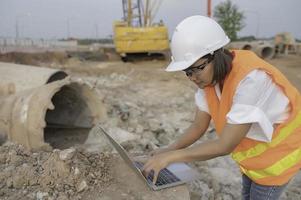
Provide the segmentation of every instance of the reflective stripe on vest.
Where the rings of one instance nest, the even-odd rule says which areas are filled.
[[[254,147],[242,152],[240,152],[232,153],[232,157],[235,161],[240,162],[246,159],[251,158],[257,156],[261,154],[269,148],[277,145],[283,141],[299,127],[301,126],[301,112],[299,112],[293,121],[292,121],[280,130],[280,131],[276,138],[273,139],[271,143],[260,143],[255,146]]]
[[[301,161],[301,147],[298,149],[297,149],[280,160],[271,166],[263,170],[247,170],[240,166],[240,168],[246,175],[255,179],[259,179],[264,178],[271,176],[278,176],[282,174],[283,172],[297,164],[297,163]]]

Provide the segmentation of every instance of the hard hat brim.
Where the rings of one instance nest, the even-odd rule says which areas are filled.
[[[172,61],[167,67],[165,70],[165,71],[170,72],[181,71],[188,68],[198,60],[200,58],[196,58],[188,61],[180,61],[176,62]]]

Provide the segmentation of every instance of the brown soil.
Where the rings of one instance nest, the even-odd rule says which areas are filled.
[[[48,66],[50,67],[54,65],[57,66],[64,64],[68,58],[67,54],[63,52],[55,52],[35,53],[31,53],[11,52],[13,53],[0,54],[0,61],[3,62],[11,62],[19,64],[31,65],[38,66]]]

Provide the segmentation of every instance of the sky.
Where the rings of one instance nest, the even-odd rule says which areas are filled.
[[[53,39],[57,39],[69,37],[80,38],[107,38],[113,34],[113,24],[115,20],[119,20],[123,17],[122,8],[122,0],[0,0],[0,37],[16,37],[16,32],[20,33],[18,37]],[[301,39],[301,24],[299,20],[301,19],[301,0],[232,0],[233,3],[238,6],[239,10],[244,12],[245,18],[244,22],[245,26],[238,34],[240,36],[246,36],[253,35],[261,38],[274,36],[280,32],[290,32],[297,38]],[[162,19],[168,28],[170,36],[178,23],[186,17],[193,15],[207,15],[207,0],[163,0],[154,21],[158,21]],[[212,0],[212,8],[218,4],[226,0]]]

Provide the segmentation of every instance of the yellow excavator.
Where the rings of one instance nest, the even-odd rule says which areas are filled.
[[[138,0],[134,1],[130,0],[122,0],[123,12],[123,21],[114,21],[114,42],[116,51],[121,57],[123,61],[126,61],[128,56],[131,54],[139,54],[143,53],[152,54],[161,54],[165,56],[169,56],[169,46],[168,31],[162,20],[158,23],[153,22],[155,15],[160,7],[163,0]]]

